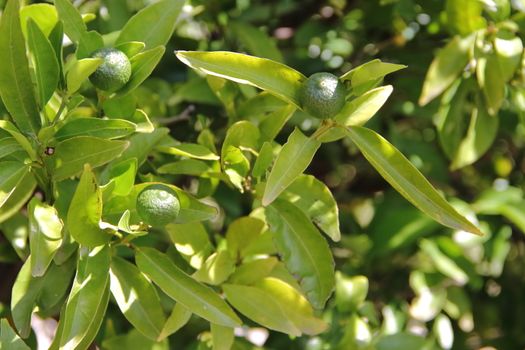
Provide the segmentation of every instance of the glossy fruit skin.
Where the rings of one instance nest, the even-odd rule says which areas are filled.
[[[179,214],[180,210],[180,202],[176,192],[168,186],[162,184],[148,185],[138,194],[136,202],[136,209],[139,216],[145,224],[155,227],[161,227],[166,225],[175,221]]]
[[[130,62],[127,56],[122,51],[112,48],[104,48],[94,52],[91,58],[102,58],[104,61],[89,78],[90,80],[98,89],[110,92],[115,92],[124,86],[130,79],[132,71]]]
[[[303,110],[314,117],[321,119],[328,119],[333,117],[344,107],[347,91],[345,86],[338,78],[338,77],[330,73],[322,72],[313,74],[305,81],[303,83],[299,92],[299,101],[301,102]]]

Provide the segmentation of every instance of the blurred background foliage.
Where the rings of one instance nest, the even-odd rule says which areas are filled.
[[[257,119],[280,104],[278,100],[269,97],[264,111],[251,109],[247,100],[256,94],[253,88],[199,76],[182,65],[172,53],[176,50],[226,50],[243,52],[283,62],[308,75],[323,70],[339,75],[372,59],[408,65],[407,69],[388,76],[385,80],[395,88],[389,101],[368,124],[392,142],[447,196],[462,213],[478,224],[486,234],[483,238],[441,227],[398,196],[369,165],[350,142],[324,144],[307,172],[327,183],[339,203],[343,239],[332,246],[338,270],[337,290],[323,316],[332,325],[325,335],[292,339],[285,334],[246,329],[244,349],[254,348],[253,343],[268,349],[367,349],[372,342],[377,349],[516,349],[525,347],[525,201],[523,196],[525,163],[524,144],[525,81],[522,48],[505,73],[481,71],[481,62],[497,52],[494,37],[513,42],[514,51],[525,37],[525,0],[516,0],[189,0],[164,57],[152,76],[126,103],[137,103],[156,123],[169,126],[174,139],[193,142],[204,129],[211,129],[220,141],[228,125],[242,119]],[[98,14],[88,25],[105,34],[108,41],[133,13],[152,2],[147,0],[91,0],[74,2],[82,12]],[[214,197],[224,209],[224,216],[213,224],[218,233],[232,220],[250,212],[251,201],[224,185],[197,182],[188,176],[167,178],[193,191],[201,198],[215,191]],[[0,313],[6,304],[11,286],[27,247],[17,245],[17,240],[27,234],[17,220],[21,213],[0,225],[9,242],[0,242],[0,267],[5,282],[0,287]],[[140,336],[133,332],[113,304],[107,312],[105,349],[118,349],[119,344],[140,344]],[[210,336],[198,319],[194,319],[169,340],[176,348],[206,349]],[[462,55],[451,49],[444,54],[450,61],[465,60],[459,67],[442,67],[436,79],[426,75],[432,62],[449,43],[462,40],[474,42]],[[295,124],[307,133],[316,126],[317,121],[298,111],[277,141],[283,143]],[[165,156],[159,153],[150,155],[143,180],[156,178],[155,170]],[[442,85],[430,99],[421,92],[431,79]],[[483,112],[488,124],[473,125]]]

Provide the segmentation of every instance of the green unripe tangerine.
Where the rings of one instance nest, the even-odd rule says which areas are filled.
[[[347,92],[345,85],[335,75],[324,72],[312,74],[306,81],[304,81],[299,92],[299,100],[304,111],[316,118],[321,119],[326,119],[334,117],[344,106]]]
[[[144,223],[154,227],[161,227],[166,225],[175,221],[179,214],[180,210],[180,202],[177,193],[168,186],[162,184],[148,185],[138,194],[136,202],[136,211]]]
[[[114,92],[122,88],[130,79],[132,71],[130,62],[127,56],[122,51],[112,48],[104,48],[94,52],[91,58],[102,58],[103,62],[89,78],[93,85],[97,87],[98,89],[110,92]]]

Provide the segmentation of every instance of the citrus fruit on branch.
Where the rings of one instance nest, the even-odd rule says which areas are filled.
[[[98,89],[110,92],[114,92],[122,88],[130,79],[132,70],[131,68],[131,64],[128,58],[122,51],[112,48],[104,48],[94,52],[91,58],[102,58],[103,62],[89,78],[90,80]]]
[[[166,185],[160,184],[154,184],[146,187],[138,194],[136,202],[136,210],[141,220],[148,225],[155,227],[161,227],[175,221],[180,211],[180,203],[177,194],[173,189]]]
[[[299,92],[299,100],[302,105],[303,110],[314,117],[321,119],[326,119],[334,117],[342,108],[344,106],[347,92],[345,85],[335,75],[324,72],[312,74],[302,85]]]

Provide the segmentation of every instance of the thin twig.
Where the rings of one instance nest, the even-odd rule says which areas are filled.
[[[160,125],[170,125],[178,123],[189,120],[191,115],[195,110],[195,106],[194,105],[190,105],[178,115],[169,117],[167,118],[159,119],[157,120]]]

